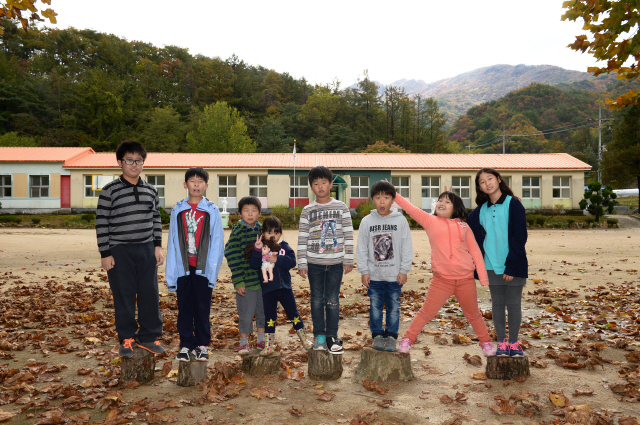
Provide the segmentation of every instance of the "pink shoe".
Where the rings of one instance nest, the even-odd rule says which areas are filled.
[[[486,342],[481,344],[482,349],[485,357],[494,356],[496,355],[496,350],[491,342]]]
[[[250,352],[250,348],[248,344],[244,344],[244,345],[239,346],[235,349],[238,353],[239,354],[246,354]]]
[[[265,343],[263,340],[262,342],[258,342],[256,345],[257,348],[262,350],[263,349],[265,348]]]
[[[409,354],[412,343],[411,342],[408,338],[402,338],[399,342],[398,348],[397,352],[402,353]]]
[[[321,253],[323,253],[325,250],[325,248],[320,248],[318,252]]]

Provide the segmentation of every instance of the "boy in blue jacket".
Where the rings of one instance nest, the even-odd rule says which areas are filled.
[[[304,324],[298,310],[293,292],[290,271],[296,264],[296,255],[286,241],[280,241],[282,233],[282,224],[277,217],[270,216],[263,221],[261,234],[257,236],[255,244],[249,244],[245,254],[250,260],[250,267],[254,269],[261,269],[263,261],[262,248],[265,243],[272,251],[268,261],[273,264],[273,279],[262,282],[262,293],[266,326],[265,331],[265,348],[260,352],[260,356],[266,356],[274,351],[275,343],[275,330],[277,318],[277,311],[278,301],[282,305],[287,315],[306,350],[312,349],[313,345],[307,338],[304,328]]]
[[[222,262],[224,250],[224,234],[220,214],[216,205],[204,197],[204,193],[208,187],[208,172],[199,167],[193,167],[186,171],[184,187],[188,190],[188,198],[178,202],[171,212],[167,257],[166,276],[169,291],[177,291],[178,311],[177,327],[180,337],[180,349],[176,360],[190,362],[190,353],[199,361],[207,361],[209,356],[207,347],[211,338],[210,324],[209,320],[212,294]]]

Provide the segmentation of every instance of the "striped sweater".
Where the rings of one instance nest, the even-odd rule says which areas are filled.
[[[308,263],[322,265],[332,265],[337,264],[354,265],[354,250],[353,229],[350,212],[347,206],[342,202],[332,198],[330,202],[323,204],[313,202],[305,206],[300,216],[298,242],[298,270],[308,270]]]
[[[225,247],[224,254],[232,274],[232,282],[235,289],[244,287],[248,290],[257,290],[261,289],[261,274],[259,270],[255,270],[250,267],[250,260],[244,257],[245,249],[247,245],[256,241],[256,236],[261,233],[261,225],[257,221],[254,228],[249,227],[240,220],[234,225],[228,241]]]
[[[132,244],[153,242],[156,247],[160,247],[162,240],[162,227],[159,209],[159,197],[156,188],[140,178],[135,186],[121,176],[108,184],[101,191],[97,206],[95,227],[97,236],[98,248],[102,258],[111,256],[111,247],[120,244]]]

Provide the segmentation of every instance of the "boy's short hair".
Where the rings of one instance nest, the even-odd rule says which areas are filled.
[[[388,195],[395,199],[396,195],[396,190],[392,183],[382,180],[373,184],[371,188],[371,200],[376,195],[380,193],[384,195]]]
[[[257,197],[253,196],[244,196],[238,203],[238,210],[239,214],[241,212],[243,207],[247,205],[253,205],[257,207],[259,212],[261,212],[261,203],[259,199]]]
[[[209,175],[207,171],[200,167],[193,167],[189,169],[188,169],[185,174],[185,182],[189,182],[187,181],[192,177],[196,176],[201,178],[206,182],[204,183],[208,183]]]
[[[147,156],[147,151],[141,143],[135,141],[131,141],[125,140],[116,148],[116,154],[117,160],[122,161],[124,158],[125,154],[130,153],[136,153],[140,155],[144,161]]]
[[[308,178],[309,185],[311,185],[315,180],[325,178],[331,183],[333,182],[333,175],[332,171],[328,168],[324,166],[316,166],[309,171]]]

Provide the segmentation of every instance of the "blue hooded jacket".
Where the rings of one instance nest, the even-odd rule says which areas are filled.
[[[277,260],[274,266],[273,271],[274,279],[266,283],[262,282],[262,277],[261,275],[262,294],[283,288],[292,289],[292,283],[290,271],[296,264],[296,258],[294,252],[286,241],[279,242],[281,249],[277,256]],[[260,269],[262,265],[262,251],[253,249],[254,250],[250,259],[250,267],[254,269]]]
[[[205,213],[205,218],[202,222],[202,229],[197,257],[196,274],[203,276],[208,280],[210,288],[215,288],[218,274],[222,264],[224,252],[224,232],[218,207],[214,203],[203,197],[196,209]],[[184,229],[182,217],[185,211],[190,211],[191,207],[188,203],[188,198],[177,202],[172,209],[168,241],[166,268],[166,278],[169,291],[176,291],[178,278],[189,275],[189,269],[186,235]]]

